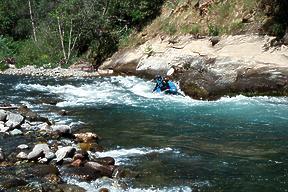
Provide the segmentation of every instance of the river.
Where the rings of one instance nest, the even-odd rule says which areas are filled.
[[[288,97],[246,97],[240,95],[232,98],[224,97],[216,101],[202,101],[194,100],[188,97],[163,95],[150,93],[154,86],[152,82],[135,77],[122,77],[72,78],[60,79],[41,77],[1,76],[0,78],[0,90],[1,96],[0,103],[24,104],[33,110],[57,122],[61,121],[67,124],[81,124],[84,130],[95,132],[103,138],[100,144],[104,146],[105,151],[96,155],[114,157],[118,165],[139,173],[138,177],[124,181],[129,185],[126,191],[228,191],[251,191],[255,192],[274,191],[288,191]],[[98,180],[90,182],[82,182],[69,178],[63,178],[69,183],[78,185],[89,191],[95,191],[99,188],[105,186],[112,191],[122,191],[115,184],[102,180]],[[62,109],[72,112],[67,116],[61,116],[56,113]],[[57,105],[43,104],[43,100],[57,100]],[[1,146],[6,144],[0,141]],[[2,146],[6,148],[10,146]]]

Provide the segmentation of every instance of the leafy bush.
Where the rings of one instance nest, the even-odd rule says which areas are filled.
[[[3,58],[13,56],[15,52],[15,44],[12,40],[11,38],[7,38],[1,35],[0,38],[0,60],[3,60]]]
[[[211,36],[216,36],[220,35],[220,27],[219,27],[216,25],[209,24],[208,27],[208,34]]]
[[[53,67],[51,68],[58,66],[61,61],[62,57],[61,51],[57,36],[52,33],[49,32],[49,29],[41,30],[43,31],[38,31],[38,39],[36,43],[32,40],[21,41],[19,49],[16,59],[17,63],[16,67],[21,67],[27,65],[32,65],[40,67],[40,66],[49,67]]]

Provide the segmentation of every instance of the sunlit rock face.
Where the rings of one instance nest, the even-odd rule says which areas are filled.
[[[269,47],[272,37],[265,36],[243,35],[238,36],[233,36],[221,37],[217,44],[212,45],[211,38],[196,39],[191,36],[183,36],[175,38],[161,38],[157,37],[147,42],[132,50],[123,50],[117,53],[100,68],[105,69],[112,69],[116,72],[145,76],[149,78],[156,74],[165,75],[169,69],[174,68],[174,73],[171,75],[174,80],[180,82],[180,86],[184,93],[196,99],[216,99],[225,95],[231,96],[236,94],[253,95],[288,95],[288,49],[286,46],[278,47]]]

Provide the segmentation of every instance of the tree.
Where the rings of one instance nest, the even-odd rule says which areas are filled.
[[[28,1],[29,11],[31,22],[33,32],[33,36],[35,43],[37,41],[36,32],[35,23],[34,19],[31,5],[31,1],[29,0]]]

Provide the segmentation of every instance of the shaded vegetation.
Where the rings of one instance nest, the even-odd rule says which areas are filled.
[[[7,57],[14,57],[18,67],[30,64],[47,67],[64,66],[68,65],[76,59],[82,58],[87,60],[97,66],[118,49],[119,43],[124,39],[133,31],[139,31],[148,23],[158,15],[164,0],[151,1],[147,0],[134,1],[130,0],[63,0],[59,1],[51,0],[2,0],[0,3],[0,40],[1,52],[0,50],[1,69],[3,66]]]

